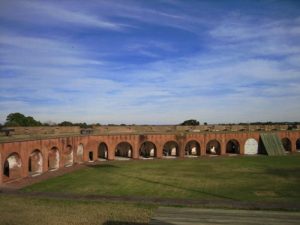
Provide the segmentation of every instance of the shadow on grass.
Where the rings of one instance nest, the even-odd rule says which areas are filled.
[[[145,182],[153,184],[161,185],[174,188],[177,189],[195,193],[202,194],[209,196],[212,196],[218,198],[230,200],[236,200],[236,199],[229,197],[217,194],[207,192],[193,189],[187,188],[182,187],[171,184],[169,184],[159,181],[161,182],[149,180],[144,178],[132,176],[124,174],[119,174],[119,175],[134,179],[136,179]]]
[[[282,177],[295,178],[299,179],[300,177],[300,167],[298,168],[284,169],[280,168],[282,169],[273,168],[275,169],[266,169],[265,172],[271,175],[276,176]]]
[[[108,164],[98,164],[96,165],[87,165],[87,167],[95,168],[99,169],[97,168],[119,168],[119,166]]]
[[[106,221],[106,222],[102,224],[104,225],[148,225],[148,223],[143,223],[133,222],[117,221]]]

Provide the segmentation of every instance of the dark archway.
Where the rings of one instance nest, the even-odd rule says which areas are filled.
[[[300,138],[298,138],[296,142],[296,150],[300,151]]]
[[[240,145],[238,141],[234,139],[232,139],[228,141],[226,147],[226,153],[233,154],[240,154]]]
[[[117,159],[121,159],[121,158],[125,159],[128,158],[126,159],[132,158],[132,149],[133,149],[131,145],[127,142],[122,142],[118,144],[115,149],[115,156]]]
[[[43,159],[42,154],[40,150],[36,149],[30,154],[28,162],[28,169],[29,175],[37,175],[42,173],[43,169]]]
[[[3,172],[4,178],[3,176],[4,182],[10,180],[16,179],[21,177],[22,171],[21,172],[22,163],[20,157],[18,153],[13,153],[9,155],[4,162],[3,167]]]
[[[206,154],[219,155],[221,154],[221,146],[219,142],[220,141],[214,140],[212,140],[208,142],[206,146]]]
[[[89,161],[93,161],[93,151],[90,151],[89,154]]]
[[[163,156],[166,157],[175,157],[179,156],[179,148],[178,144],[174,141],[169,141],[165,143],[163,147]]]
[[[289,138],[284,138],[280,141],[282,141],[283,146],[285,150],[285,151],[289,151],[289,153],[292,149],[292,145],[291,142]]]
[[[193,140],[192,140],[188,142],[185,147],[185,156],[200,156],[201,152],[200,145],[197,141]]]
[[[9,177],[10,176],[9,163],[7,160],[4,162],[3,174],[4,176]]]
[[[59,155],[59,151],[57,147],[52,147],[49,152],[48,155],[48,170],[52,171],[58,169],[59,167],[60,156]]]
[[[64,156],[64,166],[67,167],[72,165],[73,163],[73,150],[71,145],[67,145],[64,151],[63,158]]]
[[[107,145],[103,142],[99,144],[98,149],[98,159],[107,159],[108,157],[108,149]]]
[[[157,152],[155,144],[149,141],[144,142],[141,146],[139,151],[140,155],[140,157],[145,158],[152,158],[156,157],[156,150]]]

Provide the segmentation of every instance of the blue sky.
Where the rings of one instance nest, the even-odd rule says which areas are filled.
[[[79,1],[34,1],[0,0],[0,122],[4,122],[10,112],[21,112],[44,122],[48,121],[59,122],[66,120],[76,122],[155,124],[176,124],[191,118],[210,123],[262,121],[300,121],[300,1],[278,1],[274,0],[258,1],[246,1],[138,0],[103,1],[99,0]]]

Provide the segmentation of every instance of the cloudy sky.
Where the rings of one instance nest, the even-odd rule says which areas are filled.
[[[49,121],[60,122],[64,120],[79,122],[155,124],[176,124],[193,117],[203,123],[266,121],[300,121],[300,1],[277,0],[253,1],[243,1],[141,0],[37,1],[0,0],[0,122],[4,122],[10,112],[21,112],[44,122]]]

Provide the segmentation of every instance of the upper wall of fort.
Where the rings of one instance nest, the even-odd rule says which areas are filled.
[[[0,142],[8,142],[20,140],[31,140],[47,138],[58,137],[75,136],[83,134],[105,135],[110,134],[149,134],[153,133],[155,134],[178,133],[190,133],[225,132],[243,132],[247,131],[250,132],[257,131],[264,132],[275,131],[296,130],[300,130],[300,126],[294,127],[292,128],[287,125],[208,125],[190,126],[168,125],[115,125],[111,126],[107,125],[103,125],[101,126],[95,126],[92,128],[87,130],[83,129],[78,126],[70,126],[28,127],[11,127],[12,131],[8,137],[5,133],[0,133]]]

